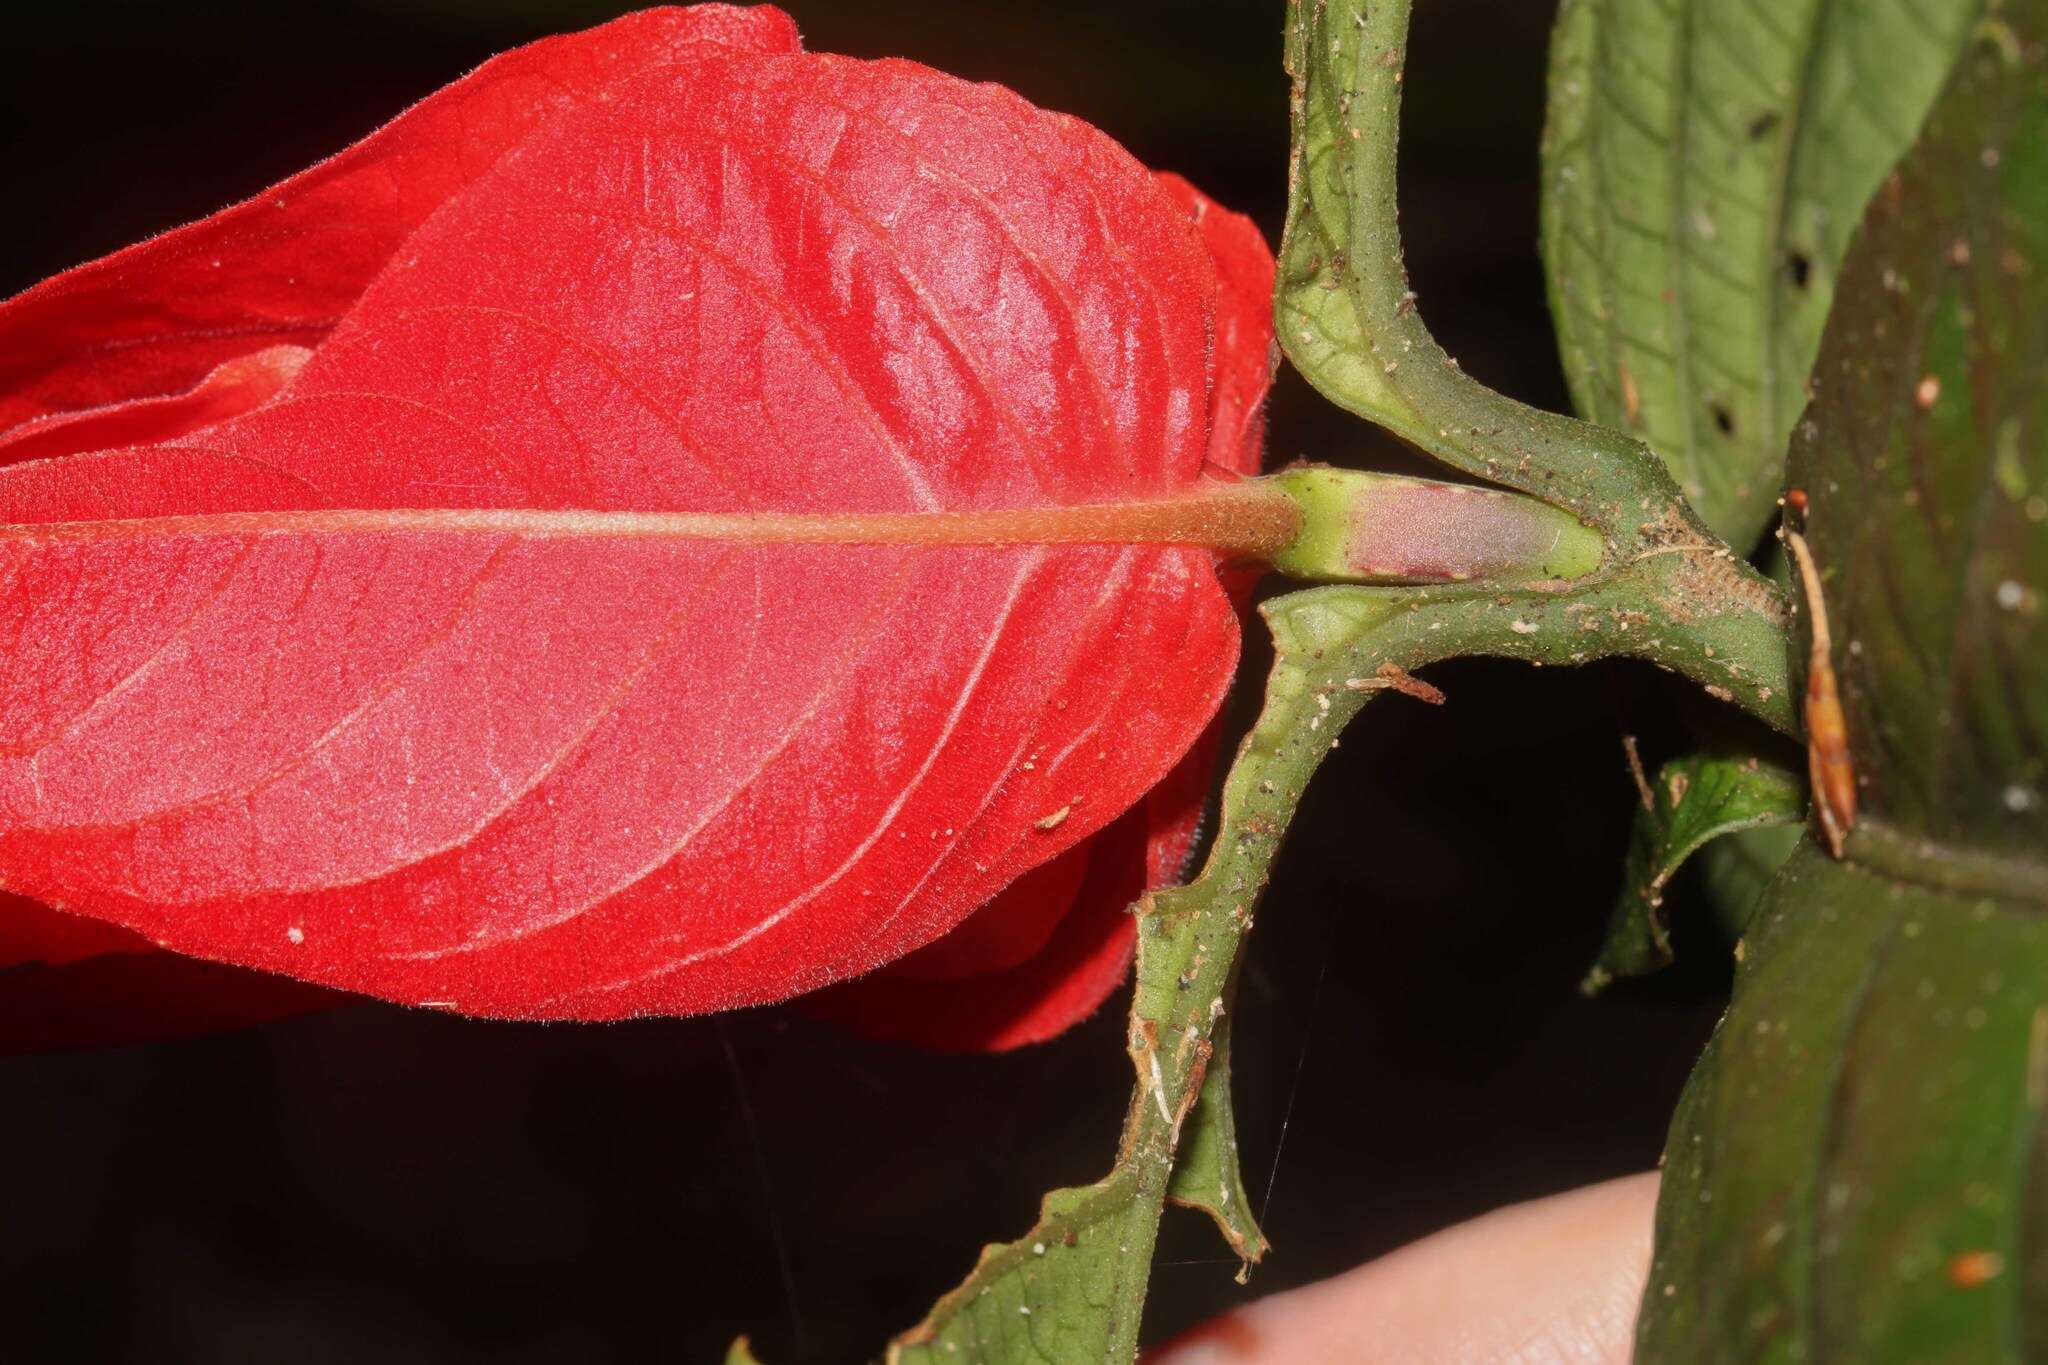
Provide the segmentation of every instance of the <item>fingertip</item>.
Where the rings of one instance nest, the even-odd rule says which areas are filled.
[[[1656,1174],[1641,1174],[1498,1210],[1419,1241],[1340,1276],[1254,1302],[1195,1328],[1146,1358],[1149,1365],[1271,1365],[1304,1359],[1440,1365],[1625,1365],[1649,1263],[1657,1184]]]

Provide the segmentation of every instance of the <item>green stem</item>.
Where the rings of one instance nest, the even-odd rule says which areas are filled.
[[[1703,526],[1660,461],[1637,441],[1610,429],[1529,408],[1466,377],[1428,334],[1402,264],[1396,209],[1396,153],[1409,17],[1407,0],[1291,2],[1287,49],[1296,131],[1289,213],[1276,298],[1276,328],[1289,357],[1325,395],[1461,470],[1552,503],[1598,531],[1604,540],[1601,568],[1567,584],[1549,584],[1562,609],[1533,617],[1525,608],[1507,627],[1518,636],[1534,636],[1555,620],[1566,633],[1542,648],[1569,661],[1589,652],[1571,641],[1599,621],[1629,622],[1622,652],[1680,672],[1788,734],[1798,729],[1787,681],[1784,595]],[[1468,641],[1470,652],[1530,655],[1534,639],[1492,638],[1481,621]]]
[[[1396,192],[1398,130],[1410,5],[1404,0],[1368,4],[1290,1],[1286,65],[1294,79],[1295,157],[1276,324],[1290,355],[1297,340],[1321,347],[1319,310],[1304,306],[1304,286],[1341,297],[1352,312],[1357,372],[1341,392],[1311,373],[1329,397],[1456,468],[1557,504],[1618,536],[1627,551],[1637,499],[1657,508],[1684,502],[1664,465],[1633,439],[1610,429],[1530,407],[1498,393],[1466,375],[1433,339],[1423,321],[1402,260]],[[1711,534],[1688,518],[1704,539]]]

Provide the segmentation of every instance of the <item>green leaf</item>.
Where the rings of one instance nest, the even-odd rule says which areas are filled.
[[[1565,0],[1554,32],[1543,168],[1543,248],[1561,351],[1577,409],[1588,418],[1638,435],[1669,464],[1705,521],[1740,549],[1752,547],[1774,513],[1787,437],[1806,401],[1804,389],[1853,228],[1882,177],[1909,147],[1979,7],[1978,0]]]
[[[1170,1202],[1209,1214],[1232,1251],[1242,1259],[1239,1281],[1244,1283],[1249,1267],[1262,1259],[1269,1246],[1251,1208],[1242,1175],[1231,1095],[1230,1015],[1226,1010],[1216,1021],[1196,1103],[1187,1116],[1167,1193]],[[1235,999],[1234,983],[1222,999]]]
[[[1808,843],[1779,876],[1746,943],[1735,1000],[1689,1085],[1673,1124],[1658,1215],[1657,1251],[1638,1329],[1638,1363],[1807,1360],[1980,1364],[2036,1358],[2047,1347],[2048,1147],[2042,1146],[2042,1099],[2048,1091],[2048,923],[2040,905],[1917,887],[1832,860]]]
[[[1824,601],[1804,601],[1805,620],[1826,609],[1861,809],[1839,864],[1808,844],[1779,875],[1748,939],[1731,1009],[1689,1085],[1672,1127],[1659,1212],[1659,1248],[1639,1327],[1638,1360],[1654,1364],[1765,1359],[1992,1362],[2038,1359],[2048,1350],[2048,819],[2039,796],[2048,752],[2048,385],[2048,0],[2010,0],[1979,28],[1914,153],[1873,203],[1847,263],[1817,369],[1818,398],[1794,440],[1790,474],[1811,496],[1808,533]]]
[[[1126,1361],[1132,1357],[1159,1209],[1135,1167],[1122,1163],[1109,1177],[1093,1186],[1053,1191],[1044,1198],[1038,1220],[1022,1240],[986,1247],[967,1281],[938,1301],[924,1323],[891,1344],[888,1362],[960,1361],[988,1365],[1086,1360]]]
[[[2028,860],[2048,850],[2048,357],[2048,106],[2036,44],[2048,37],[2044,0],[2012,0],[1982,39],[1896,187],[1879,197],[1846,273],[1843,295],[1816,375],[1819,396],[1793,444],[1792,473],[1813,499],[1806,534],[1821,572],[1855,767],[1867,821],[1906,837]]]
[[[1755,755],[1699,753],[1668,762],[1647,783],[1645,808],[1634,826],[1622,889],[1612,913],[1606,939],[1581,989],[1593,993],[1615,979],[1644,975],[1672,961],[1668,926],[1662,910],[1666,888],[1681,866],[1708,843],[1725,835],[1772,825],[1794,824],[1804,819],[1806,800],[1802,778],[1785,768]]]

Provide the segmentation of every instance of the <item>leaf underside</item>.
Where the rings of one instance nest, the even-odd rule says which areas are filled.
[[[2039,798],[2048,756],[2048,386],[2048,4],[2008,3],[1978,28],[1917,149],[1874,202],[1846,266],[1816,372],[1819,395],[1792,448],[1790,477],[1812,497],[1807,533],[1821,573],[1861,810],[1839,864],[1808,842],[1777,878],[1744,945],[1733,1004],[1688,1088],[1670,1133],[1654,1266],[1639,1328],[1638,1359],[1652,1364],[1747,1360],[2024,1362],[2048,1350],[2048,1126],[2048,814]]]
[[[292,266],[382,260],[292,305],[342,308],[323,328],[286,328],[299,347],[224,419],[150,443],[43,456],[0,467],[0,886],[129,927],[168,948],[469,1014],[608,1019],[779,1000],[872,969],[947,932],[1021,875],[1086,841],[1143,798],[1195,743],[1217,708],[1237,657],[1237,622],[1213,555],[1200,545],[717,544],[662,534],[616,535],[618,517],[984,513],[1031,506],[1128,505],[1187,492],[1208,464],[1243,470],[1257,458],[1256,408],[1267,374],[1264,253],[1254,230],[1079,123],[906,63],[873,64],[788,51],[794,36],[772,10],[670,12],[544,45],[516,94],[562,66],[561,100],[542,100],[507,144],[463,162],[447,126],[506,82],[446,91],[329,167],[217,218],[61,278],[0,310],[0,363],[98,320],[181,314],[148,289],[261,313]],[[180,349],[203,318],[132,349],[154,382],[217,383],[214,348]],[[24,402],[88,401],[139,380],[128,370],[18,376]],[[303,190],[376,220],[357,252],[336,254],[296,206]],[[1212,234],[1241,224],[1249,312],[1233,297]],[[390,148],[417,134],[440,139],[432,176]],[[210,293],[186,280],[194,257],[238,260]],[[1156,812],[1156,842],[1184,844],[1183,811]],[[707,24],[719,42],[679,43],[669,29]],[[25,428],[45,447],[61,433],[40,419]]]
[[[1543,169],[1543,251],[1565,370],[1580,415],[1639,437],[1668,463],[1704,520],[1739,550],[1751,549],[1775,512],[1787,437],[1799,413],[1844,253],[1871,192],[1913,139],[1980,4],[1972,0],[1566,0],[1553,37]]]

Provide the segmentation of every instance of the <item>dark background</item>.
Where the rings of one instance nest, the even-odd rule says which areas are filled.
[[[1128,1089],[1118,1004],[1057,1043],[994,1059],[932,1057],[852,1040],[781,1010],[610,1027],[504,1026],[366,1005],[215,1039],[0,1061],[0,1355],[18,1361],[712,1361],[743,1330],[772,1365],[865,1358],[967,1269],[980,1242],[1022,1232],[1043,1189],[1103,1173]],[[1671,701],[1657,677],[1623,665],[1564,673],[1469,661],[1432,670],[1451,703],[1434,710],[1395,697],[1370,708],[1311,790],[1250,948],[1236,1020],[1241,1144],[1276,1255],[1240,1290],[1219,1242],[1195,1214],[1168,1213],[1146,1335],[1154,1340],[1238,1299],[1319,1278],[1477,1211],[1653,1164],[1675,1094],[1719,1007],[1726,955],[1703,943],[1676,972],[1587,1001],[1574,992],[1614,893],[1634,795],[1618,736],[1669,742]],[[497,50],[618,12],[583,0],[397,0],[326,3],[84,4],[10,12],[0,33],[0,294],[259,189],[352,139]],[[1153,165],[1178,169],[1278,233],[1287,134],[1278,1],[793,0],[811,48],[915,58],[1089,118]],[[1538,405],[1565,406],[1534,247],[1547,2],[1432,0],[1418,6],[1403,136],[1404,219],[1412,277],[1439,338],[1479,378]],[[1414,461],[1283,376],[1269,452],[1411,469]]]

